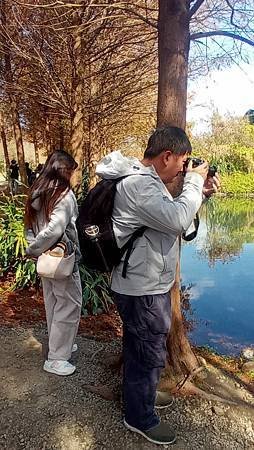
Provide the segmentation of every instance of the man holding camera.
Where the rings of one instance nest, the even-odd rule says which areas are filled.
[[[164,184],[171,183],[184,168],[186,161],[192,150],[190,142],[182,129],[170,126],[156,129],[149,139],[142,162],[134,158],[123,157],[120,152],[114,152],[105,157],[97,167],[97,174],[106,179],[114,179],[125,177],[118,182],[114,203],[113,218],[114,231],[119,249],[126,243],[135,230],[145,226],[143,234],[135,241],[128,262],[126,277],[123,276],[124,255],[120,264],[113,270],[111,287],[118,310],[123,322],[123,349],[124,371],[123,381],[124,423],[127,428],[142,435],[149,441],[159,444],[169,444],[175,442],[175,433],[167,423],[161,422],[155,411],[155,407],[166,407],[167,402],[156,389],[162,368],[166,365],[166,340],[170,325],[170,301],[169,292],[174,282],[176,266],[179,253],[178,237],[189,228],[205,196],[209,196],[219,188],[218,176],[208,177],[208,163],[204,162],[193,169],[191,160],[187,166],[181,195],[174,200]]]

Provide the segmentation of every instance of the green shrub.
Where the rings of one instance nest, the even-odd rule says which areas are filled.
[[[198,156],[208,160],[212,164],[216,164],[221,174],[230,174],[236,172],[240,172],[247,173],[254,172],[254,126],[246,124],[246,120],[232,117],[222,117],[215,113],[214,113],[210,122],[211,131],[208,132],[200,136],[193,137],[192,141],[194,153]]]
[[[83,314],[96,314],[101,311],[109,312],[109,306],[113,303],[112,299],[110,295],[109,280],[109,276],[107,274],[103,274],[99,272],[88,269],[83,265],[81,263],[80,268],[80,272],[82,287],[82,310]]]
[[[1,275],[9,272],[14,274],[15,280],[14,284],[12,287],[13,289],[25,287],[35,283],[36,277],[35,265],[33,261],[27,259],[25,255],[25,250],[27,243],[24,234],[23,218],[24,212],[24,200],[25,196],[18,196],[12,197],[2,196],[0,202],[0,271]]]
[[[222,186],[221,191],[232,195],[240,195],[254,193],[254,177],[253,173],[244,173],[236,172],[229,175],[230,174],[221,174],[221,182]]]

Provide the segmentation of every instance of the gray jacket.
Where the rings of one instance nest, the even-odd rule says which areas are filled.
[[[76,252],[76,261],[80,260],[80,255],[77,231],[75,222],[78,214],[78,208],[76,199],[74,193],[70,190],[55,206],[48,223],[46,220],[39,199],[34,199],[33,206],[37,211],[37,225],[35,230],[30,229],[26,231],[26,237],[29,245],[26,250],[27,255],[37,257],[57,243],[60,238],[68,244],[68,243],[72,244],[72,250],[75,246]]]
[[[105,179],[112,179],[127,175],[131,175],[118,182],[113,211],[113,225],[117,243],[120,248],[125,244],[134,231],[144,225],[148,227],[142,236],[135,241],[128,265],[126,278],[122,278],[123,259],[119,265],[113,270],[111,287],[114,292],[137,296],[164,293],[168,292],[174,282],[176,265],[179,248],[177,238],[191,226],[194,217],[201,205],[202,199],[203,178],[199,174],[193,173],[187,173],[184,180],[183,192],[177,199],[173,199],[153,167],[145,167],[137,158],[126,158],[120,152],[116,151],[103,158],[97,167],[96,173]]]

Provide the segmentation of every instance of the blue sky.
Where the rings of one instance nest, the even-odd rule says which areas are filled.
[[[189,83],[189,92],[191,99],[187,113],[187,121],[195,121],[194,133],[198,134],[208,129],[208,123],[213,111],[217,110],[222,115],[243,116],[248,109],[254,109],[254,61],[250,64],[244,64],[228,67],[220,71],[212,71],[208,76],[199,78]]]

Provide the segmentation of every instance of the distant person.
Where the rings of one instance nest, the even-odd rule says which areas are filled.
[[[39,163],[36,169],[35,170],[35,175],[37,179],[38,177],[42,171],[44,167],[44,164]]]
[[[43,164],[39,163],[35,170],[33,171],[32,172],[30,176],[29,182],[29,186],[33,186],[32,185],[34,182],[39,176],[42,171],[42,170],[44,166]]]
[[[32,168],[31,170],[30,166],[28,162],[25,162],[25,166],[26,172],[27,177],[28,185],[31,186],[33,181],[32,178]]]
[[[67,250],[67,256],[75,252],[75,262],[72,275],[60,280],[52,278],[41,277],[46,314],[49,343],[49,353],[43,367],[45,371],[59,375],[71,375],[77,368],[69,362],[72,352],[78,347],[74,343],[79,325],[82,300],[82,293],[78,262],[80,258],[79,245],[75,221],[78,213],[77,201],[70,185],[70,179],[77,165],[73,157],[64,151],[56,151],[47,158],[43,172],[30,189],[26,205],[25,220],[26,237],[29,245],[25,252],[30,256],[37,258],[45,251],[60,248],[60,240]]]
[[[10,170],[10,190],[13,195],[17,194],[18,190],[19,169],[19,167],[15,159],[14,158],[11,162],[9,170]]]

